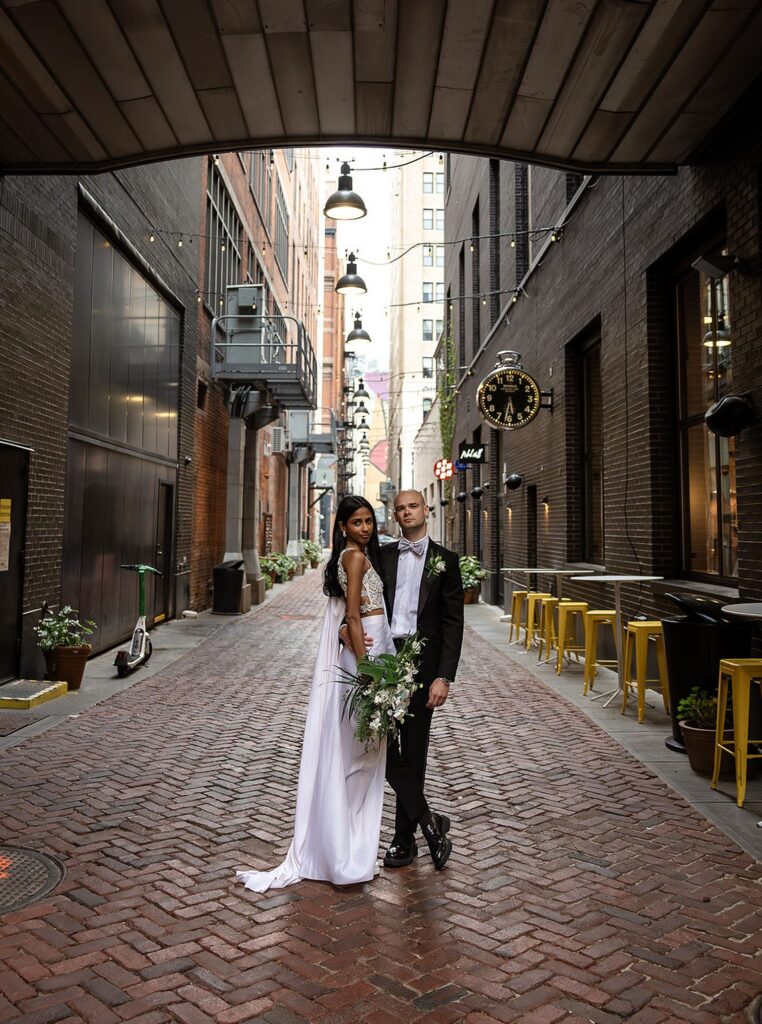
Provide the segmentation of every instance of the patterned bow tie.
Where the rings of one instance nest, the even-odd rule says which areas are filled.
[[[416,557],[421,557],[424,555],[426,547],[426,541],[425,538],[412,542],[402,538],[399,543],[399,552],[411,551]]]

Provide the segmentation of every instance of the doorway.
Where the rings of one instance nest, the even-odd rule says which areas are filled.
[[[153,623],[159,623],[171,616],[170,595],[172,555],[173,499],[174,488],[172,484],[166,481],[159,481],[157,511],[156,544],[154,566],[162,575],[154,578],[154,608]]]
[[[29,450],[0,441],[0,683],[16,678],[18,674],[22,617],[24,570],[24,550],[26,526]]]

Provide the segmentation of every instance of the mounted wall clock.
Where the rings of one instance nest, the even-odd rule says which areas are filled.
[[[499,352],[497,367],[488,374],[479,386],[477,393],[478,405],[483,418],[494,427],[509,430],[515,429],[525,426],[534,419],[542,406],[543,395],[537,382],[531,375],[521,368],[519,354],[514,352]]]

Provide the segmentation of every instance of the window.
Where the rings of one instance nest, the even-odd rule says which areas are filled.
[[[438,340],[441,336],[444,330],[443,323],[443,319],[437,319],[435,322],[435,338]]]
[[[283,149],[283,153],[284,157],[289,173],[293,173],[294,167],[294,149],[291,147]]]
[[[242,225],[219,172],[210,158],[208,165],[206,229],[206,278],[205,285],[207,305],[216,313],[223,309],[226,286],[241,281],[241,250]]]
[[[433,257],[433,251],[434,247],[431,245],[424,245],[422,249],[422,262],[424,267],[432,267],[434,262]]]
[[[434,361],[433,357],[425,356],[422,359],[422,376],[425,378],[433,378],[434,374]]]
[[[433,341],[433,336],[434,322],[430,319],[424,319],[422,322],[422,341]]]
[[[423,282],[422,289],[422,301],[425,303],[429,303],[433,302],[434,294],[434,287],[433,282]]]
[[[268,235],[271,231],[271,208],[272,188],[270,152],[265,150],[251,152],[250,187]]]
[[[423,230],[432,230],[434,226],[434,210],[430,208],[423,208]]]
[[[677,283],[680,450],[682,493],[682,532],[683,568],[686,573],[731,578],[738,575],[737,548],[738,522],[736,484],[736,450],[734,438],[724,438],[709,432],[704,422],[704,415],[708,407],[730,391],[733,382],[732,361],[732,327],[729,314],[729,277],[711,278],[692,270]]]
[[[436,172],[436,192],[440,194],[444,194],[444,172]]]
[[[436,255],[436,267],[445,267],[445,249],[444,245],[435,245]]]
[[[431,409],[433,400],[429,397],[424,397],[422,403],[423,415],[424,420]]]
[[[444,209],[436,209],[436,228],[439,232],[444,230]]]
[[[434,177],[433,172],[423,172],[423,193],[428,194],[434,192]]]
[[[436,292],[435,297],[438,302],[444,302],[444,282],[436,282],[435,286]]]
[[[287,280],[288,268],[288,244],[289,216],[283,189],[279,178],[276,178],[276,219],[274,253],[284,279]]]
[[[603,428],[601,362],[601,345],[599,339],[584,348],[581,355],[582,393],[582,561],[602,565],[604,561],[603,469]]]

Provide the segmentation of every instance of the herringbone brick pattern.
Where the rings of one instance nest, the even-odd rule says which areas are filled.
[[[162,1024],[338,1022],[464,1024],[583,1022],[739,1022],[762,988],[760,867],[590,721],[469,631],[452,702],[436,718],[430,761],[430,794],[452,817],[456,851],[446,871],[436,874],[426,856],[407,869],[383,872],[373,883],[342,890],[316,882],[258,896],[233,882],[235,867],[273,865],[282,857],[290,836],[305,701],[323,605],[314,572],[246,619],[235,621],[167,670],[4,754],[0,841],[50,850],[65,862],[68,876],[55,896],[0,921],[0,1019],[26,1024],[53,1022]]]

